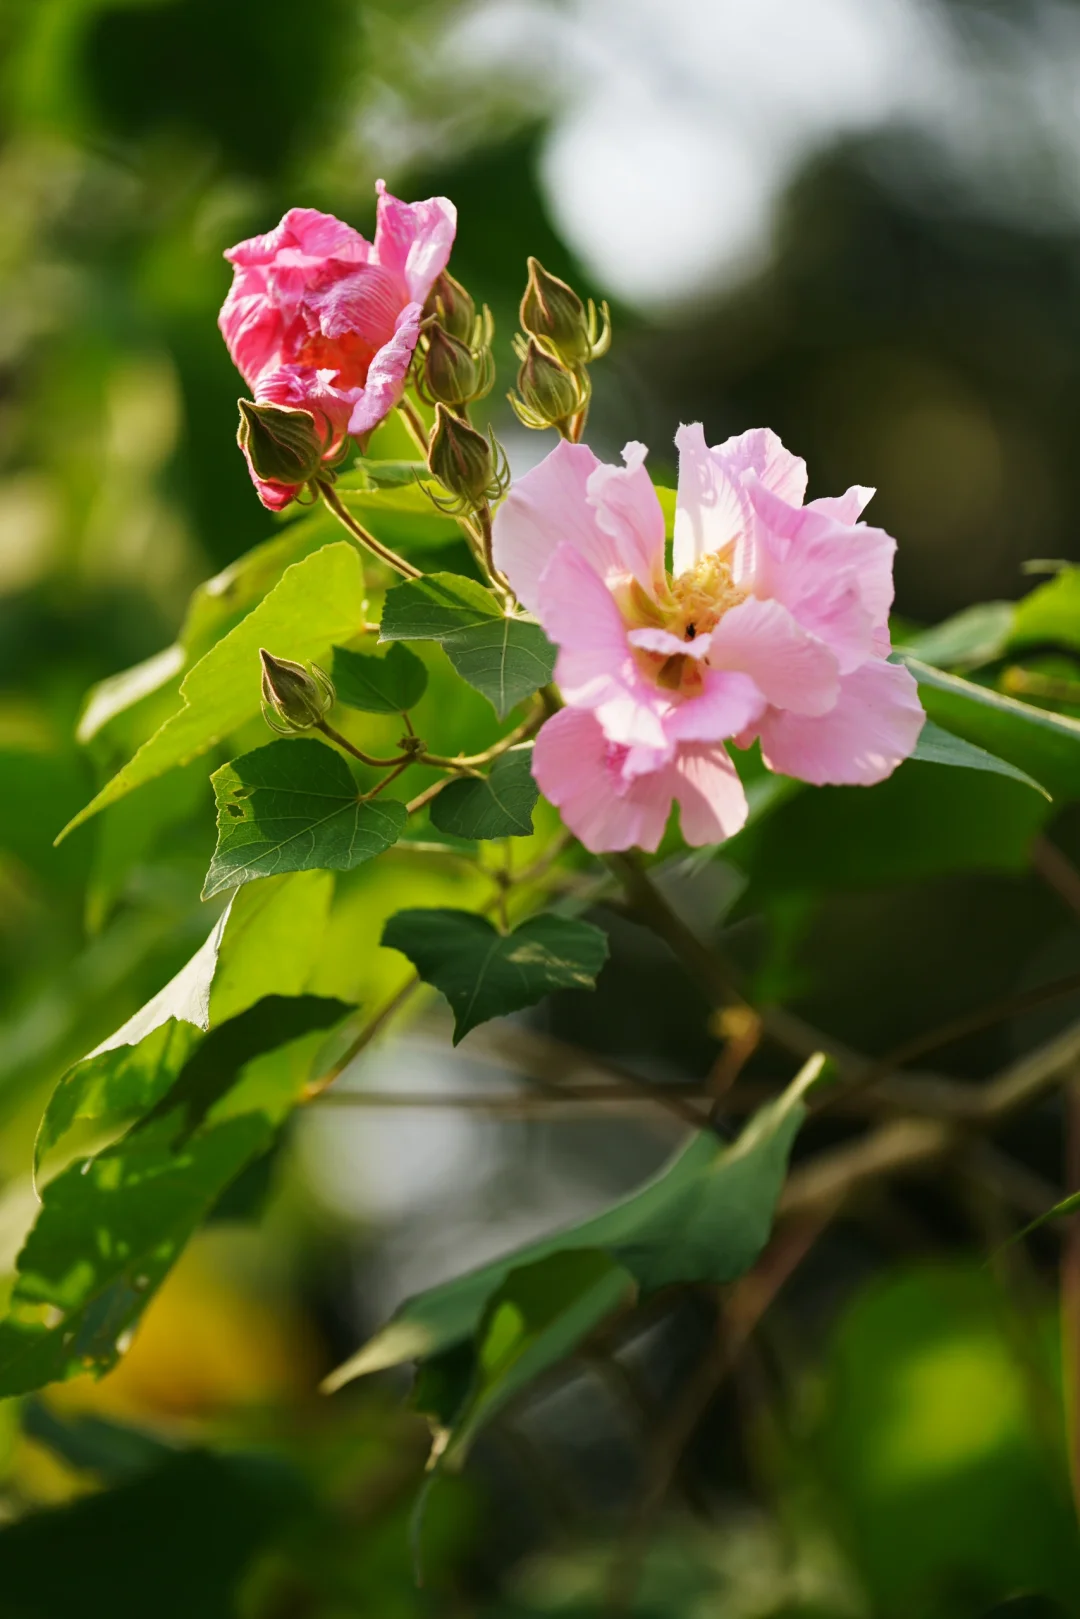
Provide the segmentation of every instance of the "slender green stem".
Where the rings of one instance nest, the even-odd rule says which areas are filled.
[[[417,755],[413,752],[398,755],[389,759],[372,756],[359,749],[324,720],[316,728],[329,739],[366,766],[378,769],[392,769],[396,772],[407,764],[415,761]]]
[[[470,756],[441,756],[425,752],[418,757],[418,762],[437,768],[455,771],[470,772],[493,761],[521,741],[535,734],[546,717],[546,710],[539,708],[504,737],[484,751]]]
[[[428,434],[421,417],[410,399],[405,395],[401,400],[397,408],[409,433],[421,454],[426,460],[429,446]]]
[[[318,480],[317,487],[323,502],[350,534],[373,555],[407,579],[417,579],[422,577],[421,571],[385,546],[350,514],[332,487],[322,480]]]

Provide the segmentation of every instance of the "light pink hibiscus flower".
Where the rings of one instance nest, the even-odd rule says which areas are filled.
[[[234,266],[234,281],[218,318],[230,354],[257,401],[310,410],[326,443],[326,459],[336,456],[347,434],[358,438],[373,429],[399,401],[417,339],[423,304],[449,257],[456,230],[456,209],[445,197],[406,205],[389,194],[379,180],[375,244],[338,219],[312,209],[291,208],[273,231],[238,244],[224,255]],[[282,509],[298,492],[296,487],[262,482],[251,473],[261,498],[271,509]]]
[[[871,784],[885,778],[914,749],[924,718],[909,671],[888,662],[894,540],[857,520],[872,491],[855,487],[839,498],[803,503],[807,469],[769,430],[753,430],[710,450],[697,424],[679,430],[680,468],[671,574],[665,567],[664,522],[658,498],[644,467],[645,447],[628,444],[622,468],[603,464],[584,446],[563,443],[515,486],[495,517],[495,561],[560,650],[555,674],[568,707],[546,723],[537,740],[533,765],[538,785],[592,851],[658,847],[674,798],[680,804],[683,835],[692,845],[720,841],[740,829],[747,815],[746,798],[723,741],[746,747],[758,736],[769,768],[817,784]]]

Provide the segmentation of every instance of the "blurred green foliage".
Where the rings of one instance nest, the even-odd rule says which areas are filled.
[[[251,1619],[601,1614],[621,1566],[643,1557],[627,1610],[642,1619],[1048,1618],[1080,1609],[1057,1322],[1058,1232],[1042,1232],[1012,1265],[1000,1245],[1063,1180],[1061,1102],[1048,1099],[998,1135],[985,1157],[875,1188],[822,1238],[771,1309],[736,1374],[700,1414],[674,1476],[671,1510],[643,1526],[636,1514],[656,1453],[716,1329],[709,1299],[671,1300],[597,1366],[583,1355],[482,1434],[463,1478],[440,1479],[424,1516],[424,1585],[415,1584],[410,1527],[428,1436],[381,1384],[324,1400],[314,1386],[376,1321],[366,1291],[395,1251],[321,1210],[288,1142],[256,1159],[154,1304],[134,1351],[104,1383],[6,1404],[0,1422],[0,1613],[16,1619],[194,1613]],[[224,751],[146,784],[54,849],[51,842],[174,707],[179,678],[298,562],[337,536],[317,513],[272,531],[234,446],[237,380],[214,325],[229,275],[220,252],[302,201],[369,224],[375,174],[363,132],[389,120],[403,132],[394,183],[408,196],[446,191],[462,213],[454,272],[496,312],[504,367],[527,252],[599,296],[550,222],[536,181],[536,113],[503,84],[464,92],[437,69],[449,0],[126,0],[1,0],[0,158],[0,1247],[6,1279],[35,1210],[29,1176],[34,1134],[52,1084],[164,985],[200,945],[215,917],[198,900],[215,841],[209,773]],[[598,373],[595,440],[651,439],[659,463],[676,419],[703,416],[712,437],[767,419],[806,457],[821,488],[880,480],[876,519],[900,535],[900,610],[925,624],[978,600],[1020,595],[1023,556],[1076,556],[1077,241],[913,203],[928,155],[888,131],[820,157],[792,190],[771,269],[727,300],[656,328],[622,311],[611,371]],[[712,867],[674,862],[671,889],[726,945],[759,1001],[784,1001],[840,1039],[879,1054],[923,1030],[1080,968],[1076,917],[1031,867],[1033,838],[1080,857],[1076,768],[1065,728],[1010,733],[1008,711],[927,691],[936,719],[1046,783],[1053,805],[1016,781],[913,761],[880,790],[781,791]],[[451,858],[433,875],[405,852],[376,869],[271,878],[236,902],[208,1017],[226,1029],[265,994],[379,1005],[400,980],[401,958],[378,948],[385,919],[404,907],[475,907],[485,885]],[[546,1033],[655,1080],[700,1080],[719,1050],[701,998],[658,944],[616,912],[603,913],[614,955],[593,999],[556,997],[542,1016]],[[1010,670],[1080,680],[1076,573],[1067,572],[1026,601],[910,647],[929,664],[957,668],[988,693],[1009,692]],[[493,1223],[515,1215],[517,1183],[537,1153],[558,1161],[570,1213],[643,1178],[657,1145],[604,1124],[593,1134],[506,1140]],[[1080,1013],[1066,997],[955,1037],[933,1059],[976,1084]],[[485,746],[497,732],[491,708],[432,647],[415,720],[449,750]],[[394,547],[422,539],[450,572],[470,573],[468,550],[410,484],[365,504],[367,476],[355,473],[355,509]],[[140,673],[141,686],[102,688],[75,741],[85,690],[173,644],[181,650]],[[255,698],[232,719],[242,747],[266,744]],[[845,1141],[852,1122],[824,1113],[806,1151]],[[394,747],[399,721],[366,716],[355,735]],[[377,449],[392,462],[414,453],[388,434]],[[529,858],[552,832],[542,807]],[[887,157],[914,181],[891,189]],[[267,1207],[262,1237],[243,1222]]]

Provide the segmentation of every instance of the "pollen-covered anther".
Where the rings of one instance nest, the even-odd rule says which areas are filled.
[[[702,557],[693,568],[672,580],[671,592],[677,618],[670,625],[672,632],[690,641],[712,630],[726,612],[746,599],[748,591],[734,583],[730,564],[716,552]]]

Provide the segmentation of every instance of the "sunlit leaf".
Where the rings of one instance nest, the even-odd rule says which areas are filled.
[[[455,1013],[454,1044],[458,1043],[471,1028],[492,1018],[531,1005],[557,989],[591,988],[608,955],[607,937],[601,930],[583,922],[550,914],[530,917],[508,933],[501,933],[483,915],[453,909],[401,910],[386,923],[381,943],[406,955],[424,980],[443,992]]]
[[[1080,797],[1080,721],[1004,696],[995,690],[904,656],[903,660],[919,682],[919,694],[929,718],[944,729],[1009,762],[1041,784],[1056,800]]]
[[[381,640],[434,640],[441,644],[460,675],[489,699],[501,719],[517,704],[551,680],[556,653],[538,624],[524,618],[507,616],[492,593],[474,581],[452,574],[434,574],[402,583],[387,594],[381,625]]]
[[[275,655],[297,661],[327,661],[332,645],[352,637],[363,620],[365,589],[359,555],[352,545],[344,542],[329,545],[287,569],[276,587],[189,671],[180,687],[182,704],[82,811],[69,822],[61,836],[139,785],[202,754],[260,712],[260,646],[267,646]]]
[[[532,813],[538,797],[538,790],[531,773],[532,745],[524,744],[509,750],[497,758],[488,774],[482,778],[462,777],[449,785],[432,802],[429,813],[433,825],[440,831],[459,838],[480,840],[529,835],[533,832]]]
[[[406,825],[407,812],[402,802],[382,797],[365,803],[345,760],[331,747],[307,738],[279,741],[234,760],[211,776],[218,804],[218,842],[204,887],[204,898],[249,881],[286,872],[316,869],[347,871],[381,853],[395,842]]]
[[[908,636],[898,643],[898,650],[937,667],[973,668],[1001,657],[1008,645],[1017,611],[1015,602],[993,601],[968,607],[940,624]]]
[[[1014,622],[1009,641],[1010,650],[1047,643],[1080,651],[1080,568],[1070,566],[1064,568],[1053,578],[1033,591],[1016,605]]]

